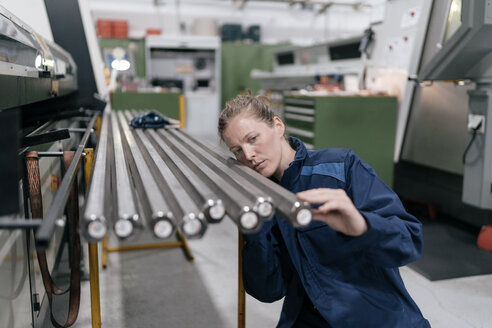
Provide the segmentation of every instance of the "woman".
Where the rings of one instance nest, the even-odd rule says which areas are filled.
[[[406,212],[396,194],[379,179],[374,170],[365,163],[354,153],[345,149],[327,149],[316,151],[307,151],[303,143],[295,138],[284,139],[285,127],[280,118],[273,113],[264,97],[248,94],[235,98],[227,103],[219,118],[218,128],[220,136],[239,161],[297,194],[298,199],[315,205],[313,224],[303,228],[294,228],[286,221],[277,216],[273,220],[265,222],[259,232],[243,236],[246,242],[243,251],[243,276],[245,289],[252,296],[263,302],[273,302],[285,297],[278,327],[387,327],[391,328],[404,327],[413,328],[430,326],[406,290],[399,273],[399,267],[417,259],[422,253],[421,225],[417,219]]]

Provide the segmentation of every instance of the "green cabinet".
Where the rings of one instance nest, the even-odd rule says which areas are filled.
[[[111,105],[114,110],[134,109],[149,110],[156,110],[166,116],[178,120],[180,119],[179,107],[180,109],[179,98],[182,93],[162,92],[157,93],[153,92],[113,92],[111,95]]]
[[[370,96],[285,96],[284,101],[284,110],[283,114],[286,125],[287,134],[298,138],[305,142],[307,147],[311,149],[336,148],[349,148],[359,155],[362,159],[375,169],[379,177],[392,188],[394,165],[393,161],[397,116],[397,101],[396,97]]]
[[[251,78],[250,76],[252,69],[257,69],[271,71],[273,64],[273,53],[275,49],[286,47],[286,44],[278,45],[267,45],[237,42],[223,42],[221,50],[222,52],[221,106],[223,109],[226,102],[236,97],[240,92],[244,92],[245,88],[250,88],[255,95],[259,89],[259,84],[257,80]]]

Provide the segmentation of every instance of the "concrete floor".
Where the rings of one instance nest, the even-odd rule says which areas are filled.
[[[226,328],[237,327],[237,229],[229,219],[225,219],[222,223],[210,226],[203,239],[188,241],[195,257],[194,262],[188,262],[180,248],[113,253],[109,254],[107,269],[100,272],[102,327],[116,327],[120,328],[139,327],[151,328],[156,327],[176,328],[201,327]],[[408,267],[403,267],[401,272],[407,288],[433,327],[446,328],[491,327],[492,319],[492,275],[487,275],[431,282]],[[246,314],[246,324],[248,328],[275,327],[281,308],[281,301],[271,304],[260,303],[247,295]],[[91,327],[89,283],[83,281],[81,306],[78,320],[73,327]]]

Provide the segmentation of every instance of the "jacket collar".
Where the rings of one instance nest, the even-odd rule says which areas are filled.
[[[293,137],[289,137],[289,143],[291,147],[295,150],[296,150],[296,154],[294,160],[291,164],[291,165],[296,162],[305,160],[307,156],[307,150],[305,146],[302,141],[297,138]]]
[[[289,137],[289,143],[292,148],[296,151],[294,161],[289,164],[288,168],[284,170],[284,173],[280,182],[280,186],[281,185],[287,188],[291,185],[297,181],[302,164],[306,159],[308,154],[305,145],[298,139],[294,137]]]

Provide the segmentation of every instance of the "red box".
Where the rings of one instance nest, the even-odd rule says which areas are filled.
[[[98,37],[107,38],[111,38],[113,33],[113,26],[112,21],[99,19],[96,24],[97,35]]]
[[[114,21],[112,22],[113,38],[128,38],[128,22],[126,21]]]
[[[162,30],[160,29],[146,29],[146,35],[160,35],[162,34]]]
[[[128,38],[128,21],[119,21],[100,19],[96,21],[97,32],[97,36],[103,38],[124,38],[124,39]]]

